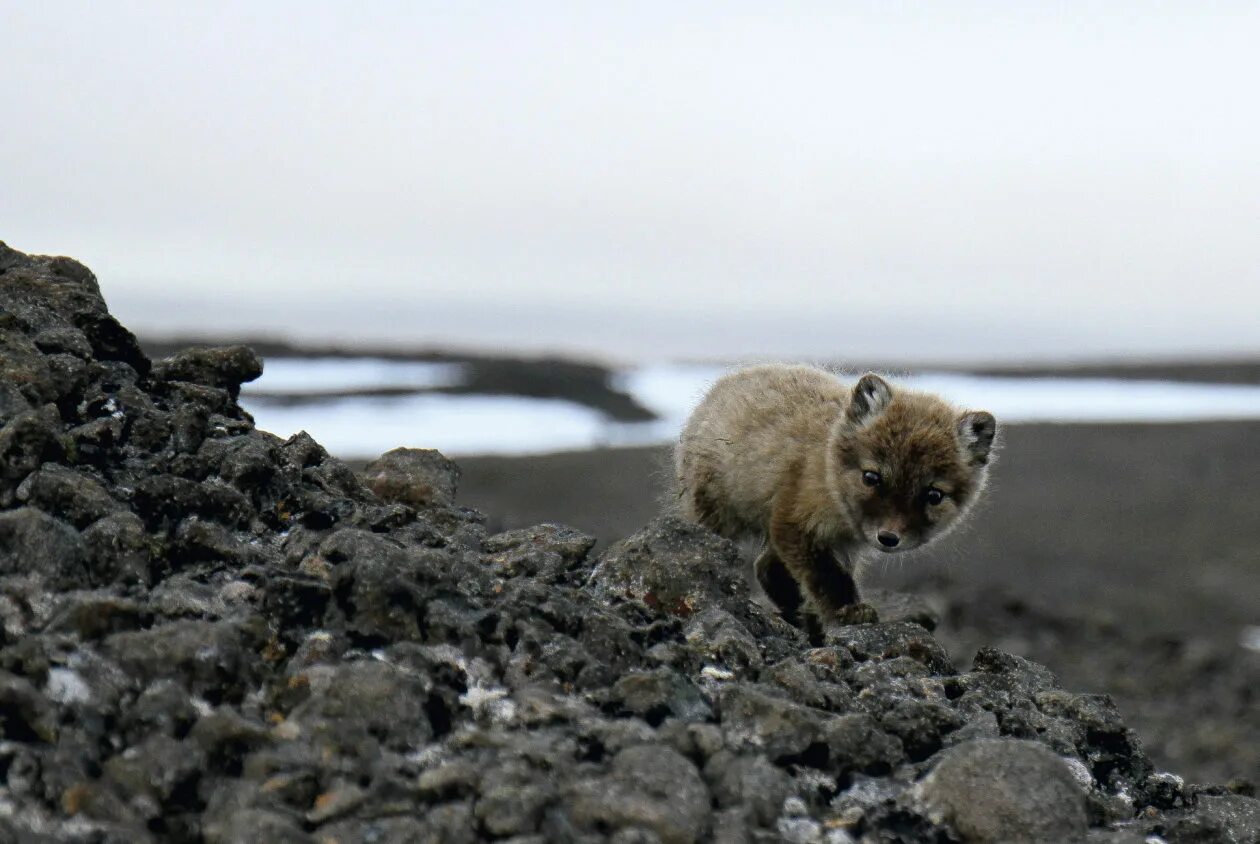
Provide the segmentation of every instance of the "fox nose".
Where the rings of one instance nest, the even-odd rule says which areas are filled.
[[[900,538],[898,534],[891,531],[882,530],[877,533],[878,541],[886,547],[892,548],[899,544]]]

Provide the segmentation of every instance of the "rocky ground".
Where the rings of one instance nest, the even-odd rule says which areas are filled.
[[[863,584],[912,593],[928,601],[943,620],[934,633],[959,667],[967,667],[978,648],[988,644],[1048,666],[1070,689],[1111,695],[1156,765],[1199,781],[1260,780],[1260,644],[1254,641],[1260,618],[1260,522],[1250,490],[1260,466],[1260,421],[1185,424],[1008,425],[986,498],[965,528],[921,552],[880,558],[864,572]],[[489,528],[501,531],[555,518],[611,543],[630,535],[659,511],[670,471],[667,448],[597,450],[521,457],[463,458],[461,500],[487,513]]]
[[[968,671],[958,671],[915,602],[888,597],[883,623],[835,628],[818,648],[749,598],[733,545],[670,518],[656,520],[596,555],[593,537],[548,523],[492,534],[481,515],[454,504],[458,469],[432,452],[397,452],[359,476],[302,434],[285,441],[255,429],[235,400],[240,383],[258,375],[260,360],[247,348],[193,350],[153,363],[106,310],[93,275],[69,259],[24,256],[0,245],[0,768],[0,841],[435,842],[938,841],[1254,841],[1260,838],[1260,806],[1245,786],[1193,785],[1155,769],[1108,698],[1065,691],[1045,667],[993,648],[982,648]]]

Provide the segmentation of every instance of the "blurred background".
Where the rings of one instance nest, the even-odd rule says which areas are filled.
[[[1048,663],[1070,687],[1113,694],[1159,764],[1197,779],[1260,778],[1260,511],[1251,489],[1260,467],[1260,112],[1254,105],[1260,11],[1253,3],[954,4],[820,3],[629,4],[380,2],[361,5],[280,1],[205,5],[149,2],[0,4],[0,237],[22,251],[72,254],[96,271],[113,312],[159,355],[192,342],[249,341],[267,357],[266,373],[243,396],[261,426],[283,437],[305,428],[337,455],[360,462],[396,445],[438,448],[462,459],[464,503],[483,509],[492,528],[565,520],[611,543],[658,513],[668,481],[667,444],[704,388],[732,362],[806,359],[849,372],[873,367],[1000,417],[1005,443],[985,510],[945,546],[867,574],[870,583],[925,595],[942,618],[938,631],[965,667],[976,644],[994,644]]]

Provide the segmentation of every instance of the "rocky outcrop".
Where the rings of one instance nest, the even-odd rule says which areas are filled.
[[[181,842],[540,842],[1144,840],[1255,841],[1260,834],[1257,800],[1219,787],[1188,785],[1153,768],[1108,698],[1065,692],[1046,668],[997,650],[981,649],[970,671],[959,671],[913,610],[896,621],[835,628],[820,648],[749,598],[729,544],[691,526],[664,518],[595,557],[592,538],[553,524],[489,536],[479,514],[454,505],[455,468],[434,454],[400,453],[375,465],[368,484],[303,433],[285,441],[256,429],[234,400],[240,383],[259,374],[248,349],[200,349],[151,365],[131,335],[108,314],[92,274],[68,258],[31,257],[0,249],[0,841]]]

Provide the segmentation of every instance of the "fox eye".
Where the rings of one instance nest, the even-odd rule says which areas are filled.
[[[862,479],[864,484],[870,487],[878,486],[882,481],[881,475],[875,471],[867,470],[862,473]]]
[[[926,495],[926,500],[929,505],[938,505],[944,500],[944,494],[941,490],[934,488],[928,488]]]

